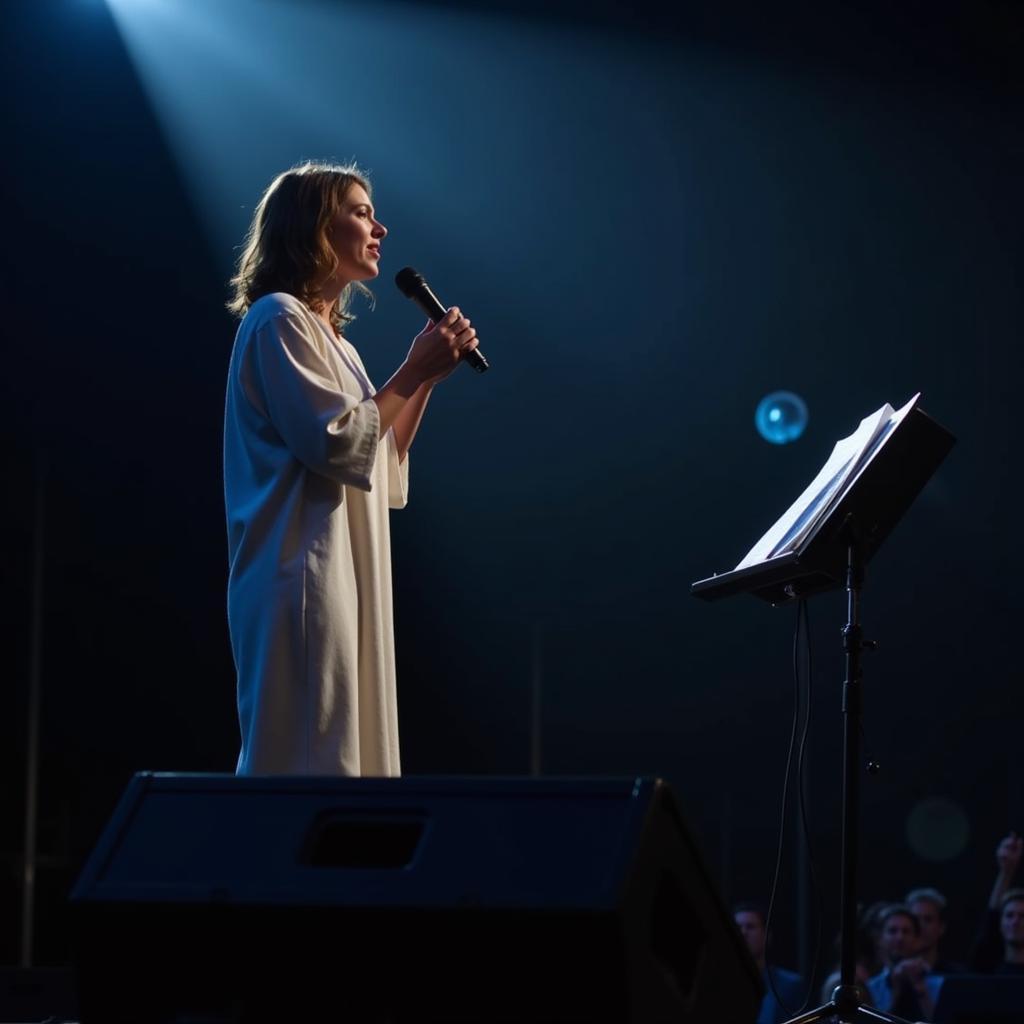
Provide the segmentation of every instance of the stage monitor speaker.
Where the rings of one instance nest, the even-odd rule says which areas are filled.
[[[721,901],[667,784],[652,778],[605,779],[249,777],[141,773],[133,778],[71,893],[81,1024],[302,1024],[307,1021],[403,1024],[430,1021],[595,1021],[751,1024],[762,996],[760,976]]]

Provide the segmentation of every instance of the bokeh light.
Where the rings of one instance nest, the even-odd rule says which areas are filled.
[[[776,391],[767,395],[759,402],[755,414],[755,424],[761,437],[773,444],[784,444],[797,440],[804,432],[808,419],[807,405],[801,397],[791,391]]]
[[[960,855],[967,847],[970,837],[970,824],[966,813],[960,805],[945,797],[930,797],[921,800],[913,807],[906,821],[906,835],[909,846],[922,859],[937,862],[952,860]]]

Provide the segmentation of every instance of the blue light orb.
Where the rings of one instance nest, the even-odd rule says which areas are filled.
[[[774,444],[784,444],[797,440],[804,432],[808,419],[808,412],[806,404],[797,394],[787,391],[777,391],[765,396],[758,404],[755,415],[755,424],[760,435],[767,441]]]

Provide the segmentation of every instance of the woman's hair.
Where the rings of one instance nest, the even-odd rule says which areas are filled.
[[[236,274],[231,279],[233,296],[226,306],[241,318],[258,298],[281,290],[295,296],[312,308],[319,289],[335,270],[338,261],[327,235],[334,217],[353,184],[361,185],[370,195],[371,189],[367,175],[354,164],[346,165],[305,162],[279,174],[266,189],[256,208],[238,259]],[[372,292],[359,281],[345,287],[330,311],[331,323],[336,329],[355,318],[347,311],[355,290],[372,299]]]

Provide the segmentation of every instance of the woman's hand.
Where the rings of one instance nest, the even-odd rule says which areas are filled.
[[[405,361],[383,388],[379,389],[372,399],[378,406],[381,436],[390,428],[394,428],[400,458],[404,458],[415,436],[433,386],[453,371],[465,353],[476,348],[479,343],[468,319],[464,318],[457,307],[453,307],[436,325],[430,320],[414,340]]]
[[[435,324],[430,320],[413,341],[406,362],[415,373],[420,383],[432,386],[449,375],[456,367],[466,352],[477,348],[479,344],[476,333],[468,319],[464,317],[458,307],[452,307],[441,321]]]

